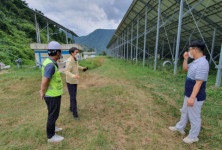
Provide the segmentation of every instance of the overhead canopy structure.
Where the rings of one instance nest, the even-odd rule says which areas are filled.
[[[69,29],[56,22],[52,20],[40,13],[31,9],[28,7],[27,6],[28,9],[34,13],[35,13],[43,18],[48,22],[54,25],[55,25],[60,28],[68,32],[74,36],[78,37],[78,35]]]
[[[174,62],[174,72],[176,75],[178,59],[182,57],[182,55],[188,48],[190,41],[198,39],[206,41],[206,48],[205,55],[207,55],[208,59],[216,65],[216,62],[219,58],[220,51],[222,40],[222,0],[133,0],[133,1],[122,20],[113,36],[106,47],[110,50],[113,56],[126,59],[135,59],[136,61],[143,60],[143,65],[145,65],[147,59],[154,58],[154,69],[157,69],[157,57],[166,58],[171,58]]]
[[[49,27],[49,23],[53,24],[54,25],[55,25],[61,29],[64,29],[62,30],[66,31],[66,41],[68,45],[68,33],[69,33],[73,36],[71,37],[75,36],[78,37],[78,35],[69,29],[56,22],[52,20],[40,13],[30,8],[25,5],[24,6],[26,7],[32,12],[35,14],[35,23],[36,29],[37,43],[41,43],[40,40],[40,35],[39,26],[38,24],[36,15],[38,15],[44,19],[45,19],[47,23],[46,28],[47,26],[47,38],[49,43],[49,41],[50,35],[48,27]]]

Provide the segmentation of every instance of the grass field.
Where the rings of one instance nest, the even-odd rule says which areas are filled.
[[[69,97],[65,81],[65,77],[63,74],[64,88],[64,93],[62,97],[62,101],[60,115],[56,125],[64,129],[58,134],[66,138],[60,143],[47,143],[46,128],[47,110],[45,102],[40,100],[39,92],[41,80],[41,72],[37,69],[24,67],[21,69],[14,69],[4,72],[0,71],[0,149],[18,150],[43,149],[56,150],[65,149],[97,149],[116,150],[123,149],[131,150],[144,149],[218,149],[222,149],[221,143],[222,139],[222,88],[214,88],[216,74],[211,72],[207,85],[207,99],[203,106],[202,113],[202,128],[199,136],[200,142],[190,145],[186,144],[182,142],[183,136],[177,133],[173,133],[168,130],[168,126],[173,125],[180,119],[180,109],[183,103],[183,99],[184,83],[186,74],[179,70],[179,74],[175,76],[167,69],[162,68],[161,71],[154,71],[146,67],[139,66],[129,62],[112,58],[102,57],[91,60],[80,62],[81,66],[89,66],[90,70],[80,74],[80,83],[78,86],[78,94],[77,98],[80,120],[78,121],[74,120],[69,110]],[[187,134],[190,128],[188,125],[185,131]]]

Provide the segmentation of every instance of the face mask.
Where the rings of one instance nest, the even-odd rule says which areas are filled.
[[[60,53],[59,58],[60,59],[62,59],[63,58],[62,53]]]
[[[188,53],[190,58],[193,59],[194,58],[192,54],[190,52]]]
[[[64,58],[63,57],[62,53],[61,55],[60,53],[60,59]]]

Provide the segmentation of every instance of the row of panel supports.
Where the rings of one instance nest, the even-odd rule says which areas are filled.
[[[36,13],[34,14],[35,20],[36,33],[36,37],[37,43],[41,43],[40,32],[41,34],[41,32],[45,27],[40,31],[39,29],[39,25],[37,21]],[[47,30],[47,40],[49,44],[50,40],[50,36],[54,35],[55,34],[59,34],[57,33],[50,33],[49,30],[49,25],[48,21],[46,26]],[[65,30],[66,34],[66,44],[70,44],[68,42],[68,32],[66,31]],[[74,42],[74,38],[72,34],[72,38]]]
[[[147,48],[147,34],[151,32],[151,31],[155,29],[154,27],[147,31],[147,26],[148,6],[146,6],[145,9],[145,18],[144,33],[143,33],[139,35],[139,28],[140,18],[139,14],[137,15],[136,24],[136,35],[133,35],[134,24],[133,20],[131,26],[131,30],[130,32],[130,27],[125,29],[120,35],[114,35],[117,37],[115,42],[113,42],[111,46],[107,48],[112,52],[114,58],[115,57],[125,59],[128,61],[129,57],[129,53],[130,55],[130,59],[138,63],[139,50],[143,52],[142,63],[144,67],[145,65],[146,57],[146,53],[147,53],[148,59],[151,54],[149,54],[149,52],[150,51],[146,52]],[[198,3],[191,8],[187,12],[183,13],[184,4],[184,0],[180,0],[179,20],[178,23],[177,36],[173,43],[173,52],[171,52],[172,58],[174,62],[174,74],[177,74],[178,58],[179,56],[183,51],[179,54],[181,32],[182,20],[187,14],[192,12],[192,10],[202,3],[204,0],[199,1]],[[168,20],[164,22],[160,25],[161,9],[161,0],[159,0],[158,10],[157,13],[158,13],[156,29],[156,40],[155,44],[154,61],[154,69],[155,71],[157,67],[158,47],[159,49],[158,43],[159,45],[159,29],[165,25],[168,21],[174,17],[169,18]],[[218,72],[216,86],[220,86],[222,71],[222,54],[220,54],[220,62],[218,66],[217,64]],[[214,60],[213,55],[214,51],[216,36],[216,29],[215,27],[213,34],[211,50],[210,57],[210,65]],[[144,36],[144,44],[143,49],[140,49],[138,45],[139,43],[139,38],[141,37]],[[162,59],[164,56],[164,40],[162,40],[162,55],[161,53]],[[129,33],[131,32],[131,38],[129,38]],[[129,44],[130,46],[130,53],[129,50]]]

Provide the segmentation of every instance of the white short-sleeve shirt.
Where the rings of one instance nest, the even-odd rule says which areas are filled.
[[[188,72],[187,77],[193,80],[200,80],[207,81],[208,77],[209,68],[209,64],[206,58],[206,56],[204,56],[198,59],[193,61],[192,63],[188,64]]]

